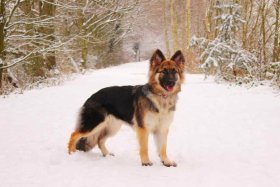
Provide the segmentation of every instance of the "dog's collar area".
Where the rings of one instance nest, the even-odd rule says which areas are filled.
[[[172,95],[170,95],[165,93],[159,94],[153,93],[156,95],[165,99],[166,99]]]
[[[169,95],[167,94],[160,94],[158,95],[166,99]]]
[[[164,93],[158,94],[153,92],[153,91],[150,85],[148,84],[147,83],[144,87],[144,92],[145,90],[150,92],[156,95],[165,99],[169,97],[171,95]]]

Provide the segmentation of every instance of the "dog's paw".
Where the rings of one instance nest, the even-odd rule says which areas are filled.
[[[108,153],[103,154],[104,157],[111,156],[115,156],[115,154],[113,153],[108,152]]]
[[[172,167],[170,166],[174,167],[177,167],[177,165],[174,161],[170,161],[168,160],[166,161],[162,161],[162,164],[167,167]]]
[[[142,162],[142,166],[152,166],[153,164],[153,163],[149,161],[150,162]]]

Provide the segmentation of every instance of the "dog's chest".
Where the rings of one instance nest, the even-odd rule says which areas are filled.
[[[154,104],[158,111],[157,112],[153,111],[148,111],[145,116],[144,119],[144,123],[146,128],[150,131],[155,131],[163,129],[169,128],[170,125],[173,119],[174,112],[175,108],[175,98],[151,98]]]

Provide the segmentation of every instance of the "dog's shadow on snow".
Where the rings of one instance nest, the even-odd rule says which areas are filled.
[[[109,156],[111,155],[104,157],[100,152],[96,151],[84,152],[80,151],[76,151],[73,155],[70,156],[76,157],[73,159],[78,160],[90,161],[90,162],[95,161],[108,160],[106,159],[114,158],[114,156]]]

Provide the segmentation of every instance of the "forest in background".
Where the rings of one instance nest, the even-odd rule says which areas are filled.
[[[100,68],[127,62],[147,59],[156,48],[162,49],[168,57],[178,49],[183,51],[187,59],[187,71],[191,73],[203,73],[216,76],[218,80],[225,80],[239,84],[269,80],[275,85],[280,86],[280,65],[279,16],[280,0],[153,0],[149,1],[127,0],[1,0],[0,15],[0,94],[7,94],[16,89],[21,90],[29,89],[43,82],[54,84],[63,75],[74,73],[81,73],[88,69]]]
[[[215,75],[217,81],[229,81],[237,84],[250,83],[258,83],[264,80],[271,80],[272,84],[280,87],[280,65],[279,60],[280,56],[279,25],[279,18],[280,0],[207,0],[197,1],[187,0],[177,1],[173,0],[169,1],[165,0],[164,5],[165,39],[167,53],[173,52],[178,49],[182,49],[187,57],[187,68],[190,73],[205,73],[206,76],[211,75]]]

